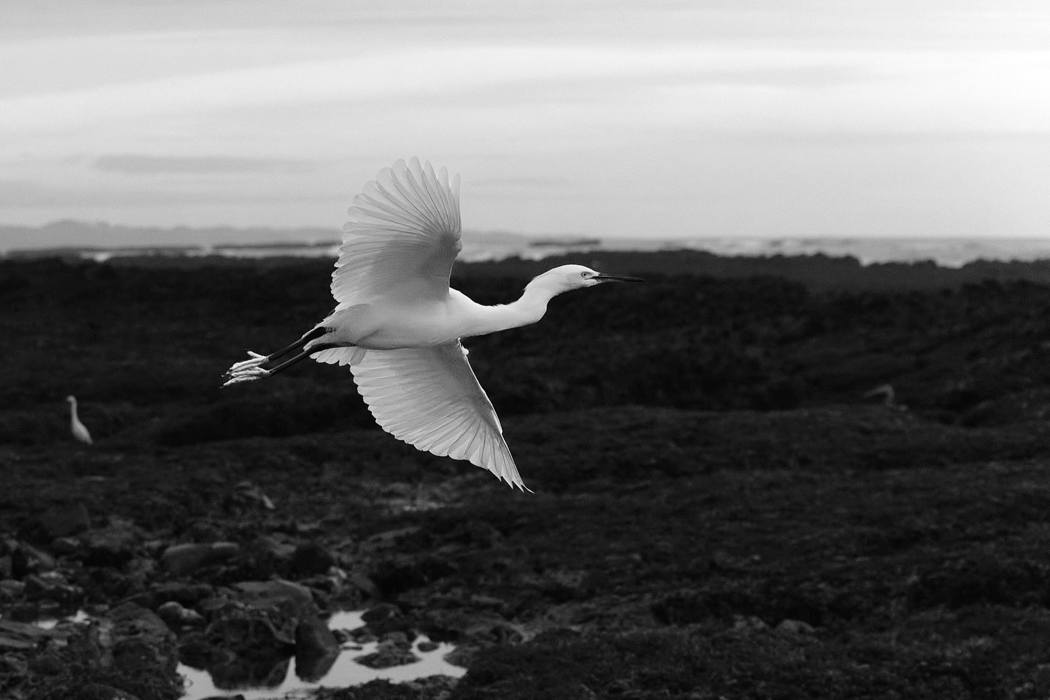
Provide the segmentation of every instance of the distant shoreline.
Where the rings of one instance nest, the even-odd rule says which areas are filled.
[[[821,253],[801,255],[721,255],[699,250],[678,249],[655,251],[594,250],[552,252],[545,256],[529,257],[511,256],[495,260],[459,261],[453,269],[453,279],[496,278],[526,280],[556,265],[573,263],[585,264],[600,270],[638,275],[652,279],[676,276],[707,277],[723,279],[758,278],[779,278],[799,283],[815,291],[914,291],[957,287],[969,284],[1023,282],[1050,285],[1050,259],[1023,261],[976,260],[957,267],[943,266],[929,260],[904,262],[864,263],[852,256],[832,256]],[[76,253],[56,254],[43,253],[0,257],[0,278],[6,270],[12,274],[48,274],[51,265],[100,265],[125,268],[196,270],[204,274],[222,274],[223,270],[251,267],[270,269],[317,266],[316,275],[325,276],[330,271],[333,258],[325,255],[304,256],[281,254],[256,256],[230,255],[139,254],[114,256],[101,260],[82,257]]]
[[[460,260],[467,262],[494,261],[518,257],[532,261],[564,254],[604,254],[610,252],[653,252],[694,251],[732,258],[823,255],[833,258],[853,257],[862,264],[935,262],[939,267],[959,268],[978,261],[1001,262],[1032,262],[1050,258],[1050,238],[953,238],[755,237],[701,236],[690,238],[662,238],[658,234],[623,238],[609,238],[571,233],[532,235],[503,231],[465,230]],[[338,228],[305,227],[295,228],[237,227],[138,227],[67,220],[36,227],[0,225],[0,259],[44,257],[84,258],[99,261],[126,256],[212,256],[255,258],[284,257],[337,258],[341,235]]]

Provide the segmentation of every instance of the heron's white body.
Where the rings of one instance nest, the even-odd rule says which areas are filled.
[[[66,398],[70,406],[70,422],[71,432],[74,438],[78,441],[85,444],[93,444],[91,436],[88,430],[78,417],[77,402],[75,397],[71,395]]]
[[[349,366],[361,394],[379,425],[396,437],[433,454],[467,460],[518,487],[524,488],[494,409],[468,363],[460,339],[532,324],[544,316],[550,298],[568,290],[596,285],[609,277],[579,265],[563,265],[533,279],[516,302],[494,306],[480,305],[449,286],[450,270],[461,247],[458,181],[413,159],[408,165],[402,161],[385,170],[356,197],[350,210],[331,288],[337,307],[311,332],[321,334],[302,344],[305,353],[318,362]],[[227,384],[256,379],[271,373],[261,366],[271,359],[251,352],[252,358],[232,365]]]
[[[321,326],[332,326],[335,330],[327,336],[312,342],[318,344],[335,341],[349,343],[361,348],[378,350],[439,345],[455,341],[461,338],[483,335],[536,322],[544,315],[550,297],[537,290],[527,292],[517,302],[499,306],[487,306],[478,304],[456,289],[450,289],[444,298],[415,300],[383,299],[337,311],[321,322]]]

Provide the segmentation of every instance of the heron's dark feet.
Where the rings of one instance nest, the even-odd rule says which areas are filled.
[[[310,342],[326,334],[330,329],[323,327],[315,327],[306,333],[293,343],[269,355],[264,355],[248,350],[249,359],[233,364],[222,377],[226,380],[222,386],[258,379],[267,376],[287,367],[306,356],[304,349]],[[277,360],[283,358],[292,353],[298,353],[290,360],[277,365],[272,364]],[[272,366],[264,368],[267,363]]]
[[[258,379],[269,375],[271,372],[261,366],[270,360],[270,356],[262,355],[249,350],[248,352],[250,359],[235,363],[226,372],[222,377],[226,380],[222,386],[228,386],[232,384]]]

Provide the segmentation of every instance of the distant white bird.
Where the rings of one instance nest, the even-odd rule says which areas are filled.
[[[895,392],[893,386],[887,383],[878,386],[864,393],[862,398],[873,398],[882,397],[884,405],[888,407],[895,407]]]
[[[884,406],[901,411],[907,411],[908,407],[902,404],[897,403],[894,387],[888,383],[877,386],[863,394],[863,398],[873,398],[882,397]]]
[[[70,395],[65,398],[70,406],[70,422],[72,435],[79,442],[89,445],[93,443],[91,436],[87,428],[80,420],[78,416],[77,403],[75,396]]]
[[[451,269],[460,248],[459,176],[450,181],[444,168],[437,175],[429,163],[399,161],[365,186],[351,207],[330,289],[338,303],[334,312],[289,346],[265,356],[249,350],[250,359],[231,365],[224,386],[272,375],[308,357],[323,363],[349,365],[359,391],[379,425],[400,440],[437,455],[467,460],[515,486],[525,488],[504,438],[497,414],[469,365],[460,339],[536,323],[545,314],[549,300],[560,293],[609,281],[641,281],[631,277],[606,275],[580,265],[561,265],[532,279],[517,302],[483,307],[449,286]]]

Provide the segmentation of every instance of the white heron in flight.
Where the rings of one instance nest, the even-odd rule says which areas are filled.
[[[79,442],[90,445],[94,443],[88,430],[78,417],[77,400],[74,395],[67,395],[66,400],[70,406],[70,424],[73,437]]]
[[[267,356],[249,351],[250,358],[230,366],[223,386],[270,376],[308,357],[319,362],[349,366],[359,391],[378,424],[389,433],[423,451],[468,461],[519,488],[525,488],[504,438],[497,414],[469,365],[461,339],[532,324],[544,317],[550,299],[561,293],[610,281],[640,281],[631,277],[607,275],[580,265],[561,265],[532,279],[518,300],[505,305],[483,306],[449,286],[451,268],[461,247],[459,180],[414,159],[408,164],[400,160],[368,183],[351,206],[330,288],[337,304],[333,312],[292,344]]]

